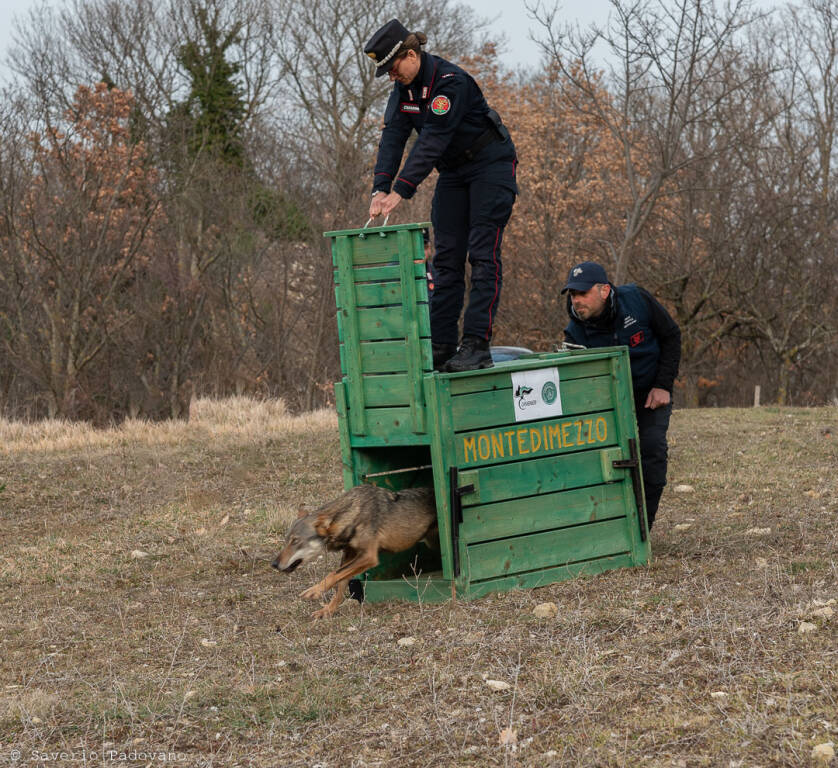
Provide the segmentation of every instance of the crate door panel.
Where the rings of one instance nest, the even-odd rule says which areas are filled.
[[[560,565],[595,561],[602,558],[631,552],[632,544],[623,518],[476,544],[466,547],[466,558],[470,581],[475,581],[544,569]]]
[[[525,461],[491,465],[460,473],[460,483],[474,485],[474,492],[463,496],[463,521],[459,529],[470,581],[504,576],[630,552],[632,545],[626,514],[623,482],[605,483],[603,453],[609,459],[615,448],[603,448]]]

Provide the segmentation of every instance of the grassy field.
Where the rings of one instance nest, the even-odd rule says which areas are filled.
[[[647,567],[444,605],[345,603],[334,620],[311,622],[312,605],[296,597],[334,564],[331,559],[281,575],[268,566],[297,507],[322,504],[342,490],[336,420],[328,411],[290,418],[279,403],[197,401],[189,424],[127,424],[110,432],[57,423],[27,425],[0,423],[0,589],[0,764],[22,765],[347,766],[826,766],[830,743],[838,738],[838,505],[838,409],[681,410],[674,413],[670,433],[670,480],[652,536],[653,562]],[[547,601],[558,605],[558,616],[538,619],[532,608]]]

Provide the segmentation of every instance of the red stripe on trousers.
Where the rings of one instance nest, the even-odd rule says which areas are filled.
[[[487,334],[486,338],[488,341],[491,337],[493,322],[492,310],[498,295],[498,276],[497,259],[496,254],[501,230],[498,226],[495,243],[493,249],[493,262],[495,266],[495,293],[489,307],[489,326],[487,330]]]

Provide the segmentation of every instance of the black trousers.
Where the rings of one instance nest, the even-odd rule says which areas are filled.
[[[464,302],[466,257],[471,264],[471,285],[468,305],[463,323],[463,334],[490,340],[502,286],[502,267],[501,254],[504,229],[510,217],[516,194],[514,158],[480,164],[472,163],[459,169],[440,171],[432,206],[432,221],[434,237],[433,278],[434,290],[430,300],[431,337],[434,343],[456,345],[459,339],[458,324]]]
[[[662,493],[666,483],[668,455],[667,433],[672,409],[672,404],[652,410],[642,406],[646,396],[641,400],[635,401],[635,405],[639,437],[643,480],[644,484],[648,526],[651,530],[656,515]]]

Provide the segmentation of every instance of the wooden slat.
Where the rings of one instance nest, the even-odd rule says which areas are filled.
[[[440,578],[440,574],[432,575],[423,574],[415,578],[411,577],[395,580],[368,580],[364,582],[364,598],[366,602],[372,603],[399,600],[426,603],[438,603],[450,600],[452,596],[452,585],[450,580]]]
[[[624,518],[495,541],[471,545],[466,550],[471,580],[476,580],[547,568],[607,556],[628,553],[631,548],[631,541],[628,535],[626,520]]]
[[[344,381],[339,381],[334,384],[336,407],[338,417],[339,437],[344,485],[347,489],[357,484],[354,471],[353,453],[351,447],[349,433],[349,425]]]
[[[384,341],[362,342],[360,346],[362,370],[366,373],[401,373],[407,371],[407,348],[403,341]],[[430,371],[432,367],[432,355],[430,338],[422,338],[420,342],[420,352],[422,364],[422,371]],[[345,374],[344,359],[344,346],[340,345],[341,369]]]
[[[458,433],[453,436],[457,466],[462,470],[512,462],[521,467],[533,459],[577,452],[581,450],[601,449],[616,445],[618,441],[613,412],[603,411],[579,416],[571,416],[535,422],[523,422],[480,431]],[[521,490],[520,496],[532,495],[534,491]],[[598,483],[603,481],[602,471],[600,466]]]
[[[560,460],[553,456],[525,461],[489,466],[473,470],[468,474],[476,476],[479,493],[464,495],[462,501],[464,506],[471,506],[518,498],[526,494],[542,494],[598,485],[603,482],[600,451],[596,449],[562,456]]]
[[[385,429],[374,435],[350,435],[350,444],[352,449],[367,450],[373,448],[412,447],[430,445],[430,437],[426,434],[418,434],[411,432],[393,432],[387,433]],[[375,411],[384,409],[372,409]]]
[[[363,238],[353,238],[352,264],[356,265],[387,262],[394,262],[398,260],[397,233],[385,233],[383,237],[377,234]]]
[[[398,283],[400,278],[400,267],[398,263],[394,263],[386,266],[364,267],[356,267],[351,270],[352,281],[359,284],[383,282],[394,282]],[[426,277],[426,272],[424,262],[420,262],[414,261],[411,268],[413,276],[418,279]],[[338,270],[334,270],[334,280],[336,284],[340,281],[340,276]]]
[[[398,237],[401,272],[401,285],[403,296],[402,309],[407,351],[409,398],[413,431],[419,433],[426,432],[426,426],[422,377],[422,366],[420,342],[420,316],[428,321],[428,306],[418,304],[415,289],[415,281],[410,274],[414,254],[421,255],[421,234],[417,243],[415,236],[418,232],[400,231]]]
[[[451,408],[456,431],[484,429],[499,425],[526,424],[515,420],[515,400],[512,393],[509,375],[504,389],[466,394],[452,398]],[[611,378],[607,375],[599,377],[561,381],[560,392],[563,414],[570,415],[587,413],[611,408],[613,399]]]
[[[380,282],[378,283],[356,283],[355,290],[356,306],[361,307],[373,307],[393,305],[401,305],[403,301],[403,290],[400,282]],[[413,291],[411,295],[415,296],[416,300],[419,304],[427,304],[427,280],[426,276],[416,277],[409,274],[408,278],[412,286]]]
[[[363,377],[364,400],[368,408],[395,406],[410,406],[412,391],[412,382],[407,374],[391,374],[369,375]]]
[[[404,320],[401,307],[385,307],[387,308],[363,309],[357,309],[355,315],[357,319],[360,337],[360,341],[365,341],[391,339],[405,339],[405,333]],[[426,312],[419,315],[418,335],[422,337],[430,337],[430,326],[428,314]]]
[[[466,590],[457,592],[459,596],[469,599],[475,599],[493,592],[515,589],[536,588],[559,581],[580,577],[592,576],[610,569],[635,566],[647,562],[648,556],[635,557],[631,553],[604,557],[556,567],[469,583]]]
[[[375,233],[368,236],[352,238],[353,247],[352,262],[355,266],[399,261],[399,255],[403,247],[402,243],[406,240],[408,251],[416,258],[422,260],[424,256],[423,241],[421,229],[401,227],[398,231],[393,231],[382,233]]]
[[[346,381],[349,409],[350,431],[356,434],[363,434],[365,431],[363,391],[361,386],[360,333],[358,322],[358,311],[355,305],[354,286],[350,279],[351,269],[350,263],[351,243],[348,237],[337,237],[333,248],[341,280],[339,288],[340,304],[339,312],[344,316],[341,325],[345,349]]]
[[[460,537],[468,543],[472,543],[521,535],[552,529],[624,516],[626,512],[623,502],[623,492],[621,484],[608,484],[556,493],[548,494],[472,507],[466,507],[463,511],[463,522],[460,529]]]
[[[380,441],[381,445],[395,444],[402,445],[422,442],[412,430],[411,415],[409,406],[393,407],[367,408],[365,412],[366,431],[363,435],[375,438],[374,443]],[[353,439],[352,441],[353,446],[357,444]],[[351,418],[351,407],[349,412]]]
[[[560,382],[611,374],[612,366],[609,357],[587,361],[575,360],[563,354],[556,354],[543,359],[528,359],[513,361],[515,370],[559,367]],[[505,365],[494,373],[495,369],[481,370],[477,376],[472,372],[468,375],[451,376],[451,390],[453,397],[473,392],[479,392],[497,389],[511,389],[509,365]]]

